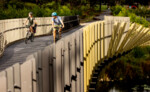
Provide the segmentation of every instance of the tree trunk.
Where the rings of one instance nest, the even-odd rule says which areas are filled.
[[[102,0],[100,0],[100,13],[102,10]]]
[[[6,2],[5,0],[0,0],[0,8],[3,8]]]
[[[149,7],[150,10],[150,0],[148,3]]]
[[[39,0],[36,0],[36,4],[40,3],[39,2]]]

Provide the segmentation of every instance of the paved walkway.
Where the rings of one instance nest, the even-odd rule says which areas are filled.
[[[0,71],[1,71],[14,64],[20,62],[18,63],[22,63],[26,60],[27,56],[28,56],[33,53],[44,48],[45,47],[53,43],[53,36],[51,35],[52,36],[47,36],[39,37],[35,38],[34,42],[32,43],[25,44],[23,40],[17,42],[10,46],[6,48],[4,54],[2,58],[0,58]],[[66,33],[64,33],[63,32],[62,37],[65,37],[70,34],[76,31],[78,31],[78,29],[79,29],[88,24],[89,23],[86,23],[82,24],[82,25],[75,28]],[[109,15],[110,13],[110,11],[105,11],[107,12],[103,12],[99,17],[101,18],[102,21],[104,19],[104,15]]]
[[[111,11],[109,10],[106,11],[102,13],[98,16],[94,17],[97,19],[104,20],[104,16],[107,15],[111,15]]]

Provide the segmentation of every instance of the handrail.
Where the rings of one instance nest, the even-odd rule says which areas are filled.
[[[2,30],[2,32],[0,32],[0,35],[2,35],[4,37],[8,33],[15,30],[24,29],[28,27],[22,26],[22,27],[11,28],[6,30]],[[70,19],[73,18],[73,20],[66,20],[66,21],[64,21],[64,24],[66,24],[68,26],[67,23],[69,23],[69,24],[72,23],[73,24],[74,22],[78,22],[78,24],[75,24],[74,26],[78,25],[79,24],[79,18],[77,16],[76,17],[75,16],[67,16]],[[51,26],[52,24],[49,23],[49,24],[41,24],[41,23],[39,25],[37,25],[37,27],[46,27],[46,26]],[[8,38],[8,36],[7,36],[5,39],[0,39],[0,41],[3,41],[3,45],[6,45],[9,44],[11,41],[6,41],[7,43],[4,44],[5,40],[8,40],[6,38]],[[3,49],[3,52],[2,51],[0,52],[0,56],[2,56],[2,54],[4,52],[4,48],[7,46],[2,47],[2,46],[0,47],[1,48]],[[5,25],[5,23],[1,23],[2,26]],[[18,40],[23,38],[18,38],[18,39],[15,39]],[[45,35],[45,34],[39,34],[39,35]],[[20,20],[18,20],[18,23]],[[15,41],[15,40],[12,40],[12,41]],[[72,25],[70,27],[72,27]],[[13,35],[12,33],[11,35]],[[2,45],[2,42],[1,42]],[[68,27],[67,28],[68,29]],[[64,17],[65,18],[65,17]],[[74,17],[75,17],[75,18]],[[40,20],[41,20],[41,19]],[[6,20],[5,20],[6,21]],[[22,21],[22,20],[21,21]],[[42,22],[42,21],[41,22]],[[9,23],[9,22],[8,23]],[[18,34],[19,35],[19,34]]]
[[[4,31],[3,33],[10,31],[16,30],[19,29],[23,29],[28,27],[16,27],[18,28],[9,29]],[[37,25],[38,27],[45,26],[49,26],[53,24],[42,24],[41,25]],[[68,23],[76,21],[80,21],[78,20],[73,20],[69,21],[63,23],[65,24],[66,23]],[[0,33],[2,33],[1,31]]]

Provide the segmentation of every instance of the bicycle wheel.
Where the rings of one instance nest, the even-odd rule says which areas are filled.
[[[25,40],[25,44],[27,44],[30,37],[30,32],[27,32]]]
[[[25,44],[27,44],[28,40],[27,36],[25,39]]]
[[[34,40],[34,33],[32,33],[30,37],[30,41],[33,42]]]
[[[56,31],[56,41],[60,40],[59,39],[59,33],[57,29]]]

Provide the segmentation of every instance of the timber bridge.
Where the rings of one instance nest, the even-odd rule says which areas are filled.
[[[63,38],[55,43],[49,40],[53,36],[48,36],[50,28],[50,17],[44,18],[37,18],[38,26],[38,30],[36,34],[37,38],[36,38],[35,42],[25,45],[21,39],[25,39],[26,29],[22,24],[25,20],[25,19],[0,20],[0,53],[1,57],[0,62],[0,92],[95,92],[96,85],[98,80],[98,77],[102,69],[110,62],[116,58],[126,53],[135,47],[144,44],[150,40],[150,33],[149,29],[142,26],[134,23],[130,23],[130,19],[127,17],[121,17],[105,16],[104,19],[105,20],[89,23],[84,26],[79,26],[76,28],[75,26],[79,25],[79,21],[78,16],[71,16],[67,17],[63,17],[66,26],[66,30],[75,27],[74,29],[69,30],[65,33]],[[41,47],[40,49],[33,48],[33,45]],[[39,38],[42,39],[40,42],[38,42]],[[33,54],[26,53],[28,51]],[[66,34],[70,31],[69,35]],[[20,54],[19,51],[23,51]],[[24,54],[22,58],[22,54]]]

